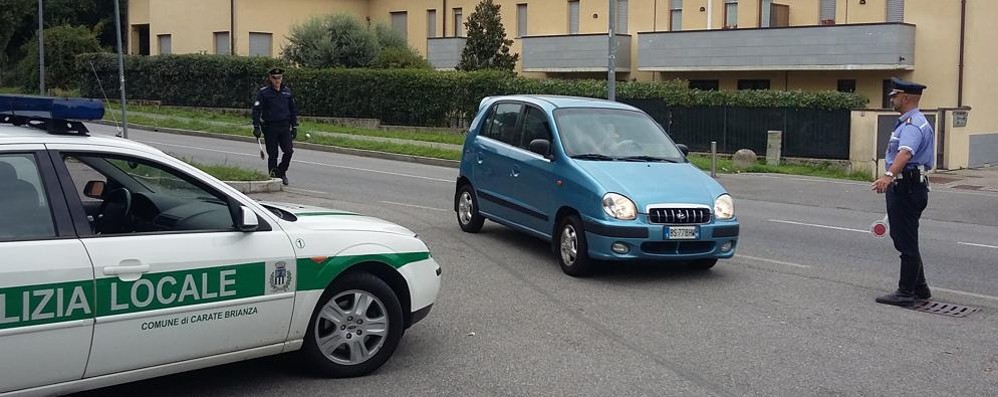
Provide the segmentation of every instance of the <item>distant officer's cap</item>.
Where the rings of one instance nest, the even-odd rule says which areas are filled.
[[[271,68],[268,72],[268,74],[273,75],[282,75],[284,74],[284,70],[282,68],[278,67],[273,67],[275,68]]]
[[[892,90],[889,95],[890,96],[900,93],[906,93],[916,95],[921,95],[924,89],[927,88],[925,85],[913,82],[900,79],[896,77],[892,77]]]

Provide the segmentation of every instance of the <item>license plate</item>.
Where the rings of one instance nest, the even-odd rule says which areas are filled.
[[[697,239],[699,234],[697,226],[673,226],[667,228],[666,239]]]

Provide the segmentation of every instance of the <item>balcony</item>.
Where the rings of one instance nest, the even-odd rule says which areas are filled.
[[[638,71],[723,71],[746,70],[914,70],[915,26],[910,24],[892,23],[820,26],[662,32],[638,32]]]
[[[466,41],[466,37],[442,37],[438,38],[431,38],[427,40],[427,59],[435,70],[454,70],[461,58],[461,54],[465,46]]]
[[[600,34],[582,34],[547,36],[530,36],[522,37],[522,72],[606,72],[608,68],[608,36],[605,32]],[[616,70],[620,72],[630,72],[631,66],[631,35],[621,34],[616,36],[617,43],[616,60]]]

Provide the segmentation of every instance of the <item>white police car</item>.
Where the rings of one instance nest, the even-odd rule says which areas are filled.
[[[361,376],[378,368],[393,354],[405,329],[428,314],[440,287],[440,268],[423,242],[412,231],[392,223],[359,214],[298,205],[258,203],[203,172],[150,147],[124,139],[89,137],[81,120],[102,118],[104,110],[98,101],[0,95],[0,395],[61,394],[296,350],[320,374],[335,377]]]

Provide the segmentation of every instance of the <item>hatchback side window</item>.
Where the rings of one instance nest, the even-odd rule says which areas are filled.
[[[0,202],[2,206],[0,213],[0,241],[45,238],[55,237],[55,229],[52,214],[38,168],[35,156],[31,154],[0,154]]]
[[[485,130],[485,136],[513,146],[519,146],[520,137],[520,133],[517,129],[517,125],[522,105],[513,103],[500,103],[495,108],[493,114],[490,118],[490,123],[486,132]]]
[[[532,107],[527,107],[524,116],[522,139],[519,146],[524,149],[529,149],[530,142],[536,139],[544,139],[550,142],[553,138],[544,112],[539,109]]]
[[[64,154],[63,159],[79,194],[94,234],[107,235],[160,232],[234,230],[234,224],[226,196],[196,182],[181,172],[161,164],[135,158],[98,154]]]

